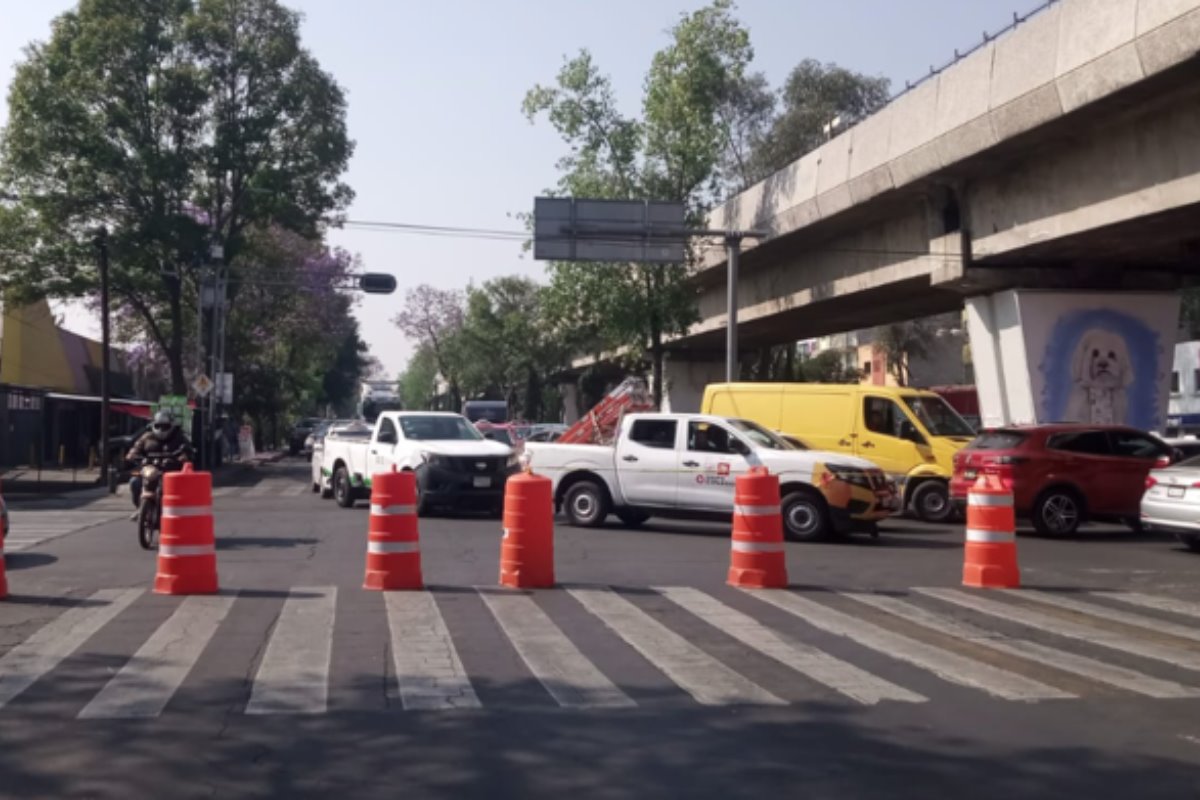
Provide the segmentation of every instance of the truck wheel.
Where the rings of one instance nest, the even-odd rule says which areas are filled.
[[[567,492],[565,498],[565,512],[569,523],[576,527],[598,527],[602,525],[611,510],[611,502],[605,489],[593,481],[582,481],[572,486]]]
[[[802,489],[789,492],[782,500],[781,509],[785,536],[795,541],[818,541],[828,539],[832,528],[829,513],[824,499],[816,491]]]
[[[918,486],[913,494],[912,505],[921,520],[931,523],[943,523],[948,521],[954,513],[954,509],[949,497],[948,485],[944,482],[939,480],[928,480]]]
[[[626,527],[633,528],[639,527],[647,521],[652,515],[642,510],[635,508],[622,508],[615,511],[616,515]]]
[[[349,474],[345,467],[338,467],[333,478],[333,491],[334,497],[338,505],[343,508],[352,508],[356,500],[354,488],[351,483]]]

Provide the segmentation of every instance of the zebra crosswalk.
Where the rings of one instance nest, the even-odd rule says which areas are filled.
[[[888,703],[937,703],[944,693],[961,703],[964,691],[997,700],[1030,703],[1133,696],[1165,702],[1200,698],[1200,638],[1191,621],[1200,618],[1200,605],[1184,599],[1123,592],[1072,593],[1023,591],[980,593],[954,588],[916,588],[904,593],[818,590],[758,591],[670,586],[646,588],[581,585],[533,593],[487,588],[356,595],[332,586],[300,586],[283,593],[231,592],[209,597],[161,598],[139,589],[103,589],[71,606],[0,654],[0,719],[56,700],[57,693],[28,691],[102,655],[108,670],[70,674],[72,706],[54,711],[85,720],[152,718],[167,714],[190,693],[204,695],[210,675],[195,666],[214,652],[229,670],[244,676],[235,712],[256,716],[309,715],[340,711],[338,687],[353,681],[383,682],[405,712],[508,708],[537,685],[545,702],[567,709],[632,709],[667,701],[629,676],[646,668],[680,700],[707,706],[796,706],[809,698],[867,706]],[[334,657],[340,647],[363,647],[360,615],[379,614],[374,630],[389,657],[347,675],[347,660]],[[245,613],[265,619],[252,648],[226,646],[223,636],[246,638]],[[477,640],[504,642],[486,659]],[[381,695],[378,711],[395,711]],[[339,602],[350,608],[339,617]]]
[[[123,512],[116,509],[101,509],[64,511],[56,510],[10,510],[10,532],[4,543],[4,550],[8,552],[22,552],[48,541],[116,520],[128,515],[130,508],[126,505]]]

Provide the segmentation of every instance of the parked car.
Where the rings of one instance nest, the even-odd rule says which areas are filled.
[[[1140,505],[1148,474],[1157,466],[1169,465],[1174,451],[1165,443],[1149,434],[1124,426],[1095,426],[1065,423],[1001,428],[983,432],[955,457],[951,491],[954,504],[964,508],[969,489],[982,471],[996,472],[1012,491],[1017,515],[1030,519],[1037,531],[1047,536],[1072,534],[1082,522],[1096,518],[1122,521],[1140,530]]]
[[[976,432],[940,396],[932,392],[898,387],[797,383],[720,383],[707,385],[700,410],[704,413],[751,420],[766,428],[797,437],[816,449],[867,459],[882,468],[903,492],[903,508],[911,508],[924,521],[945,522],[955,512],[949,501],[948,483],[953,471],[952,456],[970,441]]]
[[[320,418],[303,418],[294,423],[289,436],[289,451],[291,455],[298,455],[302,452],[307,438],[322,421]]]
[[[1186,436],[1175,438],[1163,438],[1161,439],[1175,451],[1175,460],[1181,461],[1185,459],[1189,459],[1200,455],[1200,440],[1194,436]]]
[[[1200,456],[1189,458],[1167,467],[1158,467],[1151,471],[1145,480],[1145,490],[1141,502],[1141,522],[1147,527],[1174,533],[1181,542],[1192,551],[1200,552]]]
[[[653,515],[670,516],[713,515],[727,520],[733,509],[736,478],[755,465],[763,465],[779,476],[781,484],[781,511],[786,535],[797,540],[820,540],[864,526],[873,530],[873,523],[896,510],[896,499],[882,471],[869,461],[845,455],[818,451],[798,451],[771,432],[751,421],[706,415],[654,413],[626,414],[621,423],[615,445],[533,444],[526,446],[536,472],[553,480],[556,504],[562,508],[572,526],[597,527],[612,513],[628,525],[638,525]]]
[[[321,489],[331,491],[340,506],[350,508],[357,500],[368,497],[372,474],[395,470],[415,472],[417,480],[419,514],[435,506],[473,506],[499,514],[502,510],[506,478],[518,469],[518,457],[511,447],[487,439],[462,415],[443,412],[384,412],[377,420],[370,438],[328,436],[323,444],[321,456]]]

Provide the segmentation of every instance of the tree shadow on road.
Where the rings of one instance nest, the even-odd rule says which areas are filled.
[[[13,571],[46,566],[58,562],[58,557],[46,553],[24,552],[13,552],[4,555],[6,570]]]

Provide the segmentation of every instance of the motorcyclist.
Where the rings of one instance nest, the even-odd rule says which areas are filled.
[[[126,460],[136,464],[148,459],[155,459],[172,456],[162,461],[161,466],[163,473],[180,470],[183,464],[192,460],[193,453],[190,442],[170,413],[161,409],[154,416],[151,429],[139,437],[126,456]],[[136,471],[130,482],[131,496],[135,509],[134,518],[140,505],[143,483],[140,471]]]

